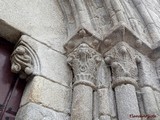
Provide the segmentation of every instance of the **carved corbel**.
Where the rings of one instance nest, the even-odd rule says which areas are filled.
[[[20,42],[17,46],[13,52],[11,56],[11,63],[12,63],[11,67],[11,71],[15,73],[19,73],[20,74],[20,78],[22,79],[26,79],[27,77],[33,73],[34,66],[33,62],[33,58],[31,56],[31,52],[30,54],[28,47],[27,49],[27,45],[22,42]]]

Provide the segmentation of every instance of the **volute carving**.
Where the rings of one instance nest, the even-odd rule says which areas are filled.
[[[25,79],[27,76],[32,74],[33,72],[33,61],[31,56],[28,50],[27,50],[28,48],[23,44],[19,44],[14,51],[11,56],[11,63],[12,63],[11,67],[11,71],[15,73],[19,73],[20,74],[20,78]]]
[[[79,84],[83,84],[93,87],[95,87],[96,74],[98,66],[99,66],[102,59],[101,55],[93,49],[88,45],[85,43],[80,44],[74,51],[72,51],[68,56],[68,60],[67,60],[69,64],[72,68],[74,73],[74,85]]]

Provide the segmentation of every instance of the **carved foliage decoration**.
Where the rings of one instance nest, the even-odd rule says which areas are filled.
[[[11,61],[12,65],[11,67],[11,71],[15,73],[19,73],[20,74],[20,78],[25,79],[27,76],[32,74],[33,72],[33,61],[31,56],[29,52],[27,47],[25,47],[27,46],[23,44],[19,44],[12,54],[11,57]]]
[[[85,81],[92,84],[95,84],[96,74],[98,66],[99,66],[102,59],[101,55],[93,49],[88,45],[85,43],[80,44],[74,51],[72,51],[68,56],[68,62],[71,67],[72,67],[74,74],[74,79],[76,83],[79,82]]]
[[[134,52],[124,43],[122,42],[120,43],[115,47],[111,50],[105,54],[105,60],[107,64],[111,65],[111,66],[113,73],[113,77],[115,78],[124,77],[137,78],[138,72],[135,58],[134,54],[135,56]]]

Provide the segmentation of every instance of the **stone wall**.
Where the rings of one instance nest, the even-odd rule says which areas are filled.
[[[160,57],[159,10],[160,3],[159,0],[71,0],[16,0],[0,0],[0,35],[15,44],[15,49],[11,57],[12,71],[19,74],[21,78],[26,79],[27,83],[21,102],[20,108],[17,114],[16,120],[91,120],[144,120],[139,117],[135,117],[135,115],[154,115],[154,118],[148,118],[151,120],[160,120]]]

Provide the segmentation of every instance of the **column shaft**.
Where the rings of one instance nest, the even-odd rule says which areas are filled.
[[[92,120],[92,115],[93,99],[93,91],[91,87],[80,84],[80,85],[75,86],[73,92],[72,110],[71,116],[71,120]]]
[[[115,89],[116,99],[118,112],[118,116],[119,120],[133,120],[133,115],[140,115],[138,104],[137,95],[136,97],[135,87],[132,85],[128,84],[126,85],[122,84],[122,85],[116,87]],[[134,118],[134,120],[140,120],[140,118],[136,118],[138,117]]]

